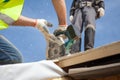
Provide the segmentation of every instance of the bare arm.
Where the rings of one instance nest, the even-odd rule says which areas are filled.
[[[18,19],[18,20],[13,23],[12,25],[15,26],[35,26],[36,24],[36,19],[29,18],[21,15]]]
[[[66,18],[67,14],[66,16],[66,7],[65,0],[52,0],[53,5],[56,11],[58,17],[59,25],[66,26],[67,25]]]

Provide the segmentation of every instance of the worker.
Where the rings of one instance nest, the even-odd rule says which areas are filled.
[[[80,38],[72,45],[71,49],[71,53],[80,52],[81,50],[81,35],[83,31],[83,28],[85,32],[84,34],[85,38],[84,36],[84,50],[86,50],[90,49],[94,47],[94,40],[96,27],[96,23],[95,21],[103,16],[104,16],[105,12],[105,9],[104,0],[73,0],[70,11],[70,20],[72,24],[72,26],[73,26],[76,33],[76,35]]]
[[[40,28],[45,26],[43,25],[47,25],[48,21],[44,19],[34,19],[26,17],[21,15],[22,7],[23,9],[24,0],[1,0],[0,3],[0,30],[2,30],[8,28],[10,26],[22,26],[26,27],[29,26],[39,29],[41,31],[40,29],[42,29]],[[6,64],[10,64],[19,63],[23,62],[23,58],[20,51],[9,41],[2,35],[0,35],[0,65]],[[52,0],[57,13],[60,21],[59,22],[60,25],[66,25],[66,18],[65,16],[66,12],[62,14],[59,14],[60,11],[58,10],[62,10],[60,9],[65,7],[64,0],[58,0],[57,2],[59,3],[56,3],[56,1],[57,0]],[[60,3],[60,7],[61,6],[60,8],[58,5],[55,5],[57,4]],[[61,21],[61,20],[65,22],[63,24]],[[62,17],[60,16],[65,15]],[[61,18],[63,19],[60,19]]]

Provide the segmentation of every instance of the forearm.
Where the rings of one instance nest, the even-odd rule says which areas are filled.
[[[29,18],[24,16],[20,16],[17,21],[16,21],[11,25],[14,26],[35,26],[36,22],[36,19]]]
[[[66,13],[66,7],[65,0],[52,0],[52,2],[58,17],[59,25],[67,25],[66,16],[67,16]]]

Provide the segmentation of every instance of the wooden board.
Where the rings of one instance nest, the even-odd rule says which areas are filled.
[[[78,64],[84,63],[85,62],[92,61],[97,59],[101,59],[107,57],[115,55],[120,54],[120,40],[119,42],[115,42],[104,46],[93,49],[83,52],[73,54],[69,56],[65,56],[56,60],[54,60],[55,63],[62,68],[72,66]]]
[[[114,63],[105,65],[90,67],[76,68],[69,69],[69,75],[75,79],[88,79],[103,78],[109,76],[117,75],[120,74],[120,63]]]

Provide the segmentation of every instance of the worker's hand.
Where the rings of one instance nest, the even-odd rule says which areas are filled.
[[[73,15],[70,15],[69,20],[70,18],[70,22],[72,22],[73,18]]]
[[[104,16],[105,12],[106,11],[102,8],[100,8],[98,9],[99,17],[100,17]]]
[[[41,31],[45,30],[45,31],[49,32],[48,31],[47,27],[52,27],[52,24],[46,20],[44,19],[37,19],[35,27]]]
[[[61,33],[62,32],[66,31],[67,27],[68,26],[60,26],[54,31],[54,35],[57,36],[58,36],[57,34]],[[67,37],[63,34],[62,34],[60,35],[59,36],[60,36],[64,39]]]
[[[60,26],[56,29],[59,30],[64,31],[68,28],[65,26]]]
[[[44,19],[37,19],[37,21],[35,27],[37,27],[39,30],[39,27],[48,26],[48,27],[52,27],[52,24],[46,20]]]

